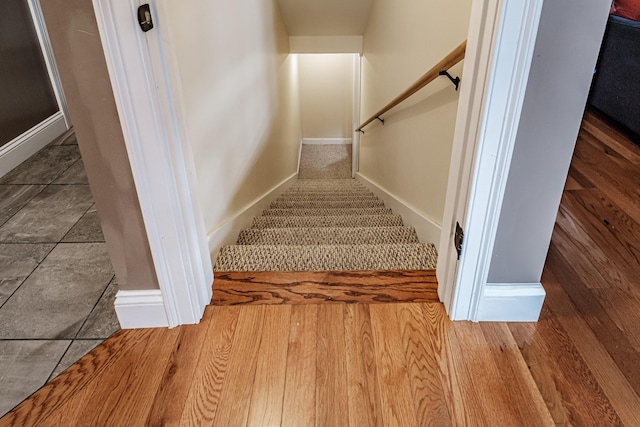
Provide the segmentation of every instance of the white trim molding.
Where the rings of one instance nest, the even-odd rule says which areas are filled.
[[[147,33],[141,33],[137,19],[137,10],[140,2],[135,0],[93,0],[99,30],[129,158],[169,327],[198,323],[211,299],[213,272],[208,251],[202,211],[196,198],[195,178],[191,167],[193,161],[188,142],[181,129],[182,118],[175,106],[175,93],[167,63],[171,58],[165,51],[161,35],[162,23],[154,19],[155,28]],[[156,14],[156,2],[151,0],[152,16]]]
[[[169,327],[169,323],[165,309],[165,305],[161,290],[135,290],[131,291],[121,290],[116,294],[115,305],[115,309],[121,328],[125,329]]]
[[[213,232],[209,233],[208,238],[209,251],[211,255],[212,263],[214,263],[221,247],[235,243],[241,230],[250,227],[254,217],[259,216],[263,210],[268,209],[270,203],[276,199],[296,181],[298,175],[297,173],[284,180],[253,203],[247,206],[232,218],[227,221]]]
[[[356,179],[363,183],[367,187],[378,197],[383,200],[385,204],[397,214],[401,216],[405,225],[414,227],[421,242],[426,243],[433,243],[437,245],[441,232],[441,226],[431,219],[420,213],[408,203],[372,181],[360,173],[356,173]]]
[[[53,115],[14,139],[0,148],[0,177],[5,175],[34,154],[61,135],[68,129],[63,113],[59,111]]]
[[[70,117],[59,74],[55,60],[46,25],[39,0],[27,0],[28,5],[34,24],[49,77],[59,109],[63,114],[67,130],[72,126]]]
[[[468,200],[465,238],[454,288],[449,301],[443,301],[451,319],[479,321],[480,307],[484,307],[485,318],[490,318],[487,311],[490,306],[485,303],[488,276],[504,194],[530,70],[541,13],[543,0],[524,0],[520,2],[503,1],[497,19],[491,66],[486,90],[481,124],[476,143],[476,151]]]
[[[539,317],[546,294],[541,283],[522,284],[488,283],[485,287],[483,296],[479,305],[476,321],[513,322],[537,322]]]
[[[352,138],[302,138],[302,145],[348,145],[352,144]]]

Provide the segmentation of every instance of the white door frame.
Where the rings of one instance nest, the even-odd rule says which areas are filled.
[[[159,327],[198,323],[212,295],[213,271],[209,255],[202,211],[197,200],[192,155],[181,128],[183,121],[178,110],[160,34],[161,24],[155,19],[155,28],[146,34],[141,31],[137,19],[138,0],[93,0],[98,25],[128,154],[160,288],[160,295],[156,292],[120,291],[116,299],[116,310],[121,320],[119,308],[132,299],[142,316],[132,319],[122,327]],[[121,314],[131,315],[131,306]],[[164,311],[150,308],[164,306]],[[152,15],[155,2],[151,0]]]
[[[502,0],[474,0],[473,4],[454,143],[443,223],[437,272],[439,284],[439,296],[452,320],[490,320],[491,315],[479,319],[479,308],[491,298],[492,308],[512,314],[514,305],[527,304],[531,296],[519,289],[503,289],[497,300],[487,292],[487,282],[498,223],[530,69],[540,18],[543,0],[525,0],[517,2]],[[459,263],[453,243],[456,222],[460,223],[465,231],[464,242]],[[536,318],[540,307],[532,307],[537,313],[525,313],[525,318]],[[526,320],[517,316],[506,320]],[[511,307],[500,307],[500,301]]]
[[[478,308],[484,299],[493,244],[531,62],[543,0],[524,0],[520,2],[501,0],[474,0],[467,53],[454,143],[450,182],[448,190],[438,275],[440,283],[439,294],[452,320],[478,320]],[[144,35],[139,29],[136,17],[138,0],[93,0],[114,92],[159,282],[168,326],[198,322],[211,296],[212,271],[201,212],[195,193],[191,153],[182,125],[182,113],[176,108],[175,61],[163,47],[160,34],[163,25],[156,18],[154,30]],[[451,249],[451,230],[457,220],[466,227],[465,243],[459,264]],[[152,13],[157,3],[151,0]],[[164,326],[161,320],[152,326]]]

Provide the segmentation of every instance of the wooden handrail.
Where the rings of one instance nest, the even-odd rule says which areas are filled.
[[[413,84],[379,111],[359,126],[356,130],[356,132],[362,131],[364,127],[380,117],[384,114],[420,90],[439,76],[440,71],[447,70],[459,62],[464,58],[466,49],[466,40],[428,71]]]

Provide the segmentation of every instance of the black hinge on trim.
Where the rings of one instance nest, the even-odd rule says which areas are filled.
[[[464,234],[463,230],[458,222],[456,224],[456,228],[454,238],[455,249],[456,249],[458,256],[458,260],[460,259],[462,248],[464,238]]]
[[[147,32],[153,28],[153,23],[149,4],[142,4],[138,9],[138,20],[141,28],[143,32]]]

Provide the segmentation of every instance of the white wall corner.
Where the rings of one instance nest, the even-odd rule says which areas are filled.
[[[302,145],[348,145],[352,144],[353,140],[352,138],[302,138]]]
[[[546,293],[541,283],[520,284],[490,283],[485,286],[483,295],[480,300],[477,318],[476,321],[510,322],[537,322],[542,308]]]
[[[214,264],[220,250],[223,246],[235,243],[241,230],[250,227],[254,217],[259,216],[263,210],[268,209],[270,203],[276,199],[297,180],[298,174],[296,173],[284,180],[226,222],[216,230],[208,234],[209,251],[210,251],[212,262]]]
[[[441,226],[431,219],[418,212],[408,203],[375,183],[360,173],[356,173],[356,178],[372,191],[378,197],[383,200],[387,207],[391,208],[393,212],[401,216],[405,225],[414,227],[421,242],[426,243],[431,243],[438,245],[440,240]]]
[[[151,328],[169,327],[169,323],[165,309],[165,305],[161,290],[120,290],[116,295],[115,306],[115,310],[122,329]]]

